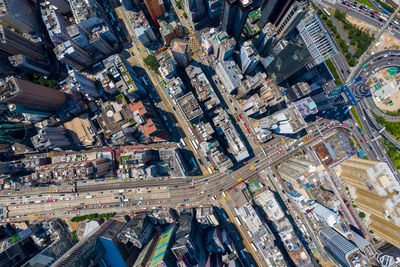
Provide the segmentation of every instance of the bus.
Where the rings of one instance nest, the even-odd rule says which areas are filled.
[[[255,246],[253,242],[250,243],[250,244],[253,250],[256,252],[258,251],[257,247]]]
[[[328,17],[332,16],[331,15],[329,11],[325,8],[323,8],[324,13],[325,12]]]
[[[186,144],[183,139],[184,138],[180,138],[180,139],[179,143],[181,147],[185,147],[186,145]]]
[[[238,216],[235,216],[235,219],[238,225],[241,226],[242,225],[239,219],[238,220]]]

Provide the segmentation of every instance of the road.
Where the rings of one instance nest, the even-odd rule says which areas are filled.
[[[230,188],[249,177],[255,174],[261,169],[269,166],[273,166],[289,157],[306,144],[302,140],[286,139],[283,145],[281,139],[276,138],[265,144],[266,155],[261,151],[245,165],[229,173],[214,173],[203,176],[181,177],[170,178],[166,177],[151,178],[143,180],[128,179],[88,181],[83,181],[76,184],[76,192],[72,192],[73,186],[69,184],[49,187],[23,188],[17,191],[7,189],[0,191],[0,204],[4,207],[3,214],[8,210],[8,220],[13,220],[30,215],[38,215],[42,217],[71,217],[75,214],[64,214],[68,212],[75,212],[74,208],[81,208],[85,206],[92,206],[92,212],[101,212],[106,205],[116,205],[121,208],[120,204],[131,205],[135,208],[158,207],[175,207],[180,205],[189,206],[201,204],[209,204],[214,202],[213,197],[221,192]],[[337,121],[334,126],[330,121],[322,119],[310,125],[306,130],[312,134],[310,140],[321,140],[321,134],[326,135],[332,134],[339,128],[344,128],[351,132],[357,140],[361,139],[355,126],[348,125],[342,126]],[[118,199],[113,199],[121,195],[127,200],[122,202]],[[361,147],[365,149],[367,145],[360,143]],[[29,203],[32,201],[40,201],[40,203]],[[55,202],[46,202],[53,199]],[[122,194],[119,190],[125,190]],[[93,197],[88,198],[89,194]]]
[[[192,152],[195,157],[200,168],[202,173],[208,173],[208,171],[199,161],[199,156],[196,150],[189,141],[191,134],[188,130],[190,128],[188,124],[185,120],[180,113],[174,111],[172,102],[169,96],[165,91],[160,84],[161,82],[155,73],[149,69],[147,65],[143,63],[143,60],[148,54],[144,52],[146,51],[142,44],[140,43],[135,34],[130,26],[129,14],[122,6],[116,9],[116,10],[119,17],[125,24],[129,34],[132,40],[132,47],[135,55],[140,55],[140,58],[136,57],[140,66],[145,70],[156,90],[158,94],[161,98],[162,102],[160,103],[167,112],[169,117],[171,113],[175,115],[178,121],[175,126],[179,132],[179,136],[182,137],[187,145],[187,148]],[[170,121],[175,121],[171,119]]]
[[[358,8],[352,8],[342,4],[341,1],[319,0],[315,0],[317,1],[313,1],[318,5],[320,5],[320,4],[329,8],[338,9],[344,12],[348,15],[353,17],[366,23],[379,29],[383,27],[383,21],[380,21],[378,15],[374,14],[375,15],[372,15],[370,10],[367,12],[360,11]],[[393,36],[398,39],[400,39],[400,28],[394,24],[390,24],[389,27],[388,32]]]

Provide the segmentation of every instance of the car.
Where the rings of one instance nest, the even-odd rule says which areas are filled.
[[[185,198],[184,201],[188,201],[190,199]]]
[[[225,175],[230,175],[230,172],[229,172]]]

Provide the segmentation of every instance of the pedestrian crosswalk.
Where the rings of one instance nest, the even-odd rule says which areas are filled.
[[[190,48],[190,50],[192,54],[192,58],[197,58],[201,52],[201,46],[197,40],[193,33],[189,33],[186,37],[185,39],[188,43]]]

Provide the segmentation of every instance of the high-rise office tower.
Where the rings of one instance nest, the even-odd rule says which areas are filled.
[[[341,119],[347,117],[348,107],[350,105],[357,105],[357,102],[349,87],[346,85],[335,88],[326,88],[321,92],[315,95],[312,95],[311,98],[317,106],[319,112],[319,116],[326,118],[330,118]]]
[[[70,4],[75,21],[80,27],[90,32],[92,28],[104,23],[105,23],[104,18],[105,14],[104,10],[97,0],[68,0]]]
[[[259,56],[257,52],[257,51],[250,41],[246,42],[242,46],[240,50],[241,69],[243,73],[250,73],[252,72],[259,61]]]
[[[295,1],[283,14],[282,17],[279,22],[279,23],[274,24],[276,25],[276,30],[279,38],[285,37],[288,34],[296,27],[303,17],[306,12],[308,5],[308,1],[298,0],[299,1]]]
[[[20,54],[8,57],[9,60],[13,67],[21,69],[27,71],[31,73],[40,73],[44,75],[49,75],[50,73],[49,67],[49,63],[45,62],[46,61],[35,60],[21,54]]]
[[[320,237],[325,244],[325,247],[328,251],[338,263],[345,267],[360,266],[370,266],[364,254],[362,254],[356,246],[351,242],[333,229],[329,227],[324,229],[319,232]]]
[[[103,55],[105,56],[111,54],[113,51],[113,47],[105,40],[98,34],[94,34],[90,40],[90,44],[98,51]]]
[[[206,0],[206,2],[208,13],[208,17],[210,21],[211,21],[220,17],[222,9],[222,0]]]
[[[78,69],[82,69],[91,65],[93,61],[92,57],[83,49],[71,41],[67,41],[59,45],[54,48],[54,52],[56,55],[57,59],[73,68]]]
[[[180,39],[174,39],[172,42],[172,53],[177,64],[178,65],[182,67],[187,67],[191,61],[192,60],[191,55],[189,44],[187,42]]]
[[[286,80],[298,71],[302,69],[306,66],[311,66],[313,62],[313,59],[307,48],[301,38],[295,39],[288,41],[283,39],[276,43],[272,50],[272,55],[264,60],[263,59],[263,64],[267,72],[278,84]]]
[[[19,122],[0,122],[0,144],[21,142],[21,141],[25,140],[28,135],[28,131],[32,128],[31,124],[27,124]]]
[[[162,10],[159,2],[161,1],[162,3],[162,0],[144,0],[146,6],[154,23],[157,25],[159,25],[157,19],[159,16],[163,15],[163,11]]]
[[[189,21],[196,30],[196,25],[204,25],[204,23],[208,21],[206,6],[205,5],[204,0],[185,0],[184,4],[184,8],[186,13],[188,16]]]
[[[354,193],[355,202],[362,211],[369,214],[369,228],[378,236],[397,247],[400,247],[400,186],[387,163],[383,162],[377,162],[368,160],[351,158],[341,163],[338,168],[339,174],[345,184],[355,189],[355,195]]]
[[[285,36],[287,34],[292,30],[293,30],[304,14],[305,10],[307,6],[308,0],[264,0],[261,5],[262,14],[260,19],[260,23],[263,28],[267,22],[269,22],[276,26],[277,32],[280,38]]]
[[[176,238],[171,250],[177,259],[184,257],[190,264],[195,265],[199,263],[200,254],[199,239],[198,230],[199,232],[197,221],[195,220],[194,211],[192,210],[188,210],[180,214],[179,221],[179,227],[176,233]]]
[[[220,32],[214,35],[212,39],[212,43],[214,52],[214,56],[220,61],[222,61],[232,57],[236,43],[236,42],[232,36],[230,39],[226,32]]]
[[[47,2],[48,2],[57,8],[57,11],[62,14],[67,14],[65,13],[71,12],[71,8],[67,0],[47,0]]]
[[[276,29],[274,25],[270,23],[267,23],[263,28],[254,44],[259,54],[262,55],[268,51],[275,43],[277,40],[277,34]]]
[[[252,0],[224,0],[223,3],[222,16],[221,27],[222,31],[225,31],[229,36],[233,36],[237,43],[239,41],[245,24],[252,4]]]
[[[313,57],[316,64],[319,64],[329,59],[340,52],[340,51],[321,19],[317,13],[313,11],[306,15],[300,22],[296,27],[308,49]]]
[[[125,245],[118,241],[117,237],[122,228],[124,227],[125,223],[112,219],[105,222],[91,234],[84,237],[69,250],[56,261],[52,264],[56,266],[118,266],[124,267],[132,265],[127,265],[127,261],[131,251]]]
[[[125,9],[130,10],[134,8],[135,7],[135,3],[134,0],[119,0],[119,2],[120,2],[122,6],[124,6]]]
[[[57,9],[52,6],[42,5],[41,8],[42,19],[45,24],[50,37],[54,45],[62,44],[61,43],[71,39],[67,32],[67,28],[71,23],[59,13]]]
[[[74,70],[70,70],[68,74],[70,75],[66,78],[66,82],[72,91],[73,90],[79,92],[92,98],[96,98],[100,97],[100,93],[95,84],[95,82],[83,74]]]
[[[57,148],[64,149],[69,147],[73,144],[70,139],[68,135],[68,131],[64,128],[58,127],[47,127],[42,129],[38,130],[38,134],[32,137],[31,141],[33,145],[36,149],[48,149]]]
[[[40,31],[40,29],[34,15],[33,10],[28,0],[0,0],[0,21],[7,26],[9,26],[23,33],[28,33],[34,31]]]
[[[297,1],[295,0],[263,0],[260,8],[262,13],[261,14],[260,23],[263,28],[268,21],[276,26],[277,26],[282,19],[282,18],[289,9],[291,5],[292,5]]]
[[[0,103],[6,103],[19,105],[40,110],[49,111],[55,111],[59,109],[65,103],[66,99],[65,95],[63,92],[27,81],[14,77],[10,77],[0,82]]]
[[[90,44],[88,34],[81,28],[76,24],[73,24],[67,27],[67,29],[68,35],[72,38],[75,43],[89,53],[93,53],[97,50]]]
[[[45,53],[43,49],[40,45],[29,40],[23,36],[0,24],[0,50],[10,55],[22,54],[29,57],[33,59],[44,60],[46,59]]]

